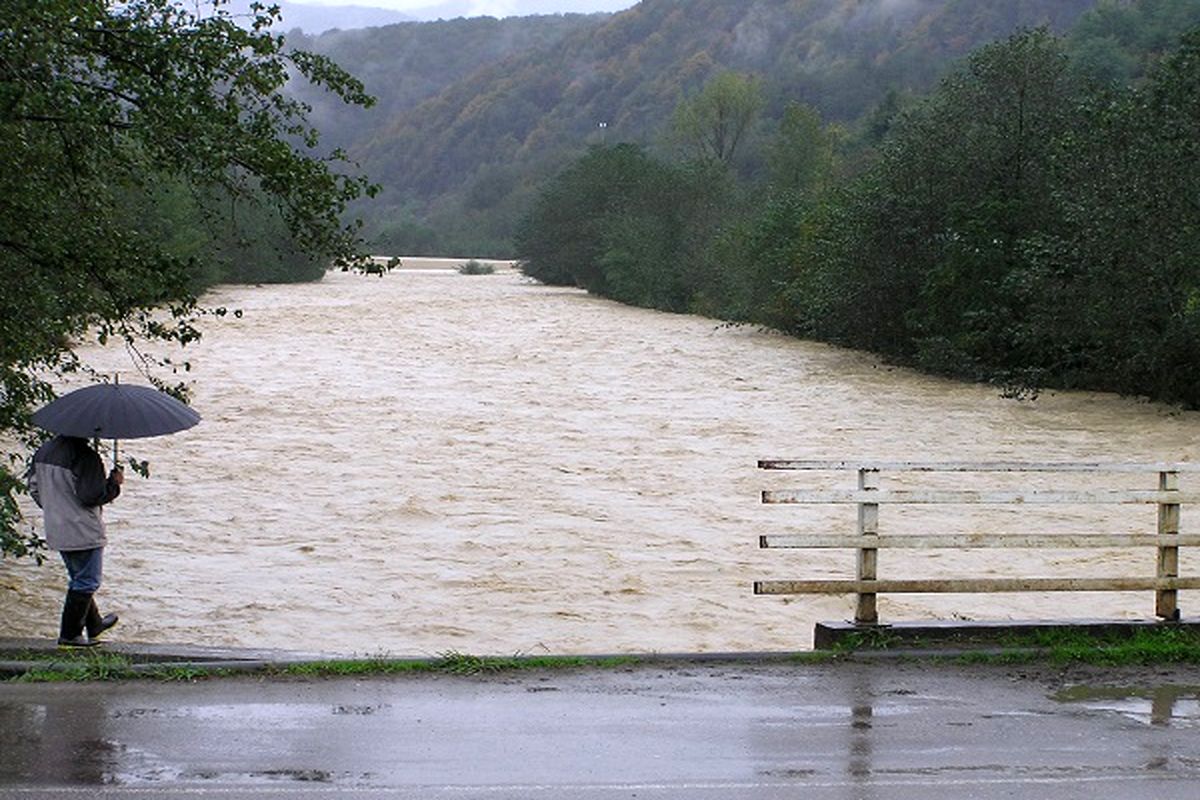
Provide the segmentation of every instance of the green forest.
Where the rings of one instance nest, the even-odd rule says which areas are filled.
[[[726,71],[752,75],[761,81],[763,106],[734,167],[744,179],[764,178],[766,147],[789,107],[797,103],[817,109],[823,119],[850,128],[910,96],[930,90],[951,65],[979,46],[1009,36],[1018,28],[1045,26],[1056,32],[1068,31],[1097,0],[996,0],[644,0],[627,11],[611,15],[569,15],[497,20],[482,18],[398,25],[310,37],[288,34],[292,45],[324,54],[360,78],[378,103],[371,110],[348,113],[316,95],[301,95],[314,106],[312,118],[330,142],[343,148],[382,189],[376,200],[352,208],[365,220],[364,233],[378,252],[387,254],[512,256],[513,231],[546,181],[597,144],[637,143],[661,158],[679,156],[668,134],[671,116],[680,102]]]
[[[1099,73],[1130,76],[1195,16],[1192,0],[1153,3],[1155,23],[1131,29],[1121,15],[1145,4],[1110,0],[1003,0],[644,0],[621,14],[558,15],[497,19],[481,17],[328,32],[314,37],[277,23],[270,29],[287,51],[329,60],[360,81],[368,102],[348,106],[318,83],[291,79],[284,90],[320,138],[314,152],[373,182],[373,195],[348,202],[344,220],[361,219],[365,243],[374,254],[513,257],[516,230],[547,183],[596,145],[635,144],[657,159],[675,163],[691,156],[673,118],[683,102],[728,73],[753,77],[759,84],[759,106],[729,166],[739,188],[768,183],[779,130],[795,123],[796,107],[811,109],[839,138],[840,171],[848,173],[864,162],[899,108],[932,90],[949,69],[977,48],[1021,30],[1043,27],[1059,35],[1078,30],[1084,16],[1099,6],[1109,22],[1096,22],[1075,56]],[[150,232],[169,232],[174,253],[193,264],[193,286],[229,281],[311,280],[325,269],[288,244],[288,232],[271,205],[244,191],[231,198],[164,179],[160,197],[131,209]]]
[[[813,106],[789,102],[771,137],[734,136],[757,128],[770,105],[767,84],[757,76],[728,71],[682,100],[666,125],[678,147],[674,157],[638,144],[597,145],[558,174],[541,192],[515,238],[526,273],[548,283],[577,285],[623,302],[750,323],[873,352],[927,371],[995,384],[1017,396],[1048,387],[1101,389],[1200,407],[1200,111],[1200,3],[1148,2],[1098,4],[1061,36],[1039,26],[972,50],[926,94],[890,94],[851,126],[828,120]]]

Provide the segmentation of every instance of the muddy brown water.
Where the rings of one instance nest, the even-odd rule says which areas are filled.
[[[380,278],[334,273],[315,285],[219,288],[207,300],[245,313],[206,323],[204,339],[189,350],[200,426],[172,437],[127,442],[124,450],[153,464],[150,480],[130,475],[123,496],[110,507],[104,605],[121,613],[120,639],[382,654],[779,650],[809,647],[813,622],[851,616],[851,597],[756,597],[753,580],[853,576],[851,551],[760,551],[760,534],[805,530],[853,532],[855,507],[763,507],[758,494],[764,488],[853,487],[851,474],[764,473],[755,468],[762,458],[1190,462],[1200,441],[1200,414],[1101,393],[1051,393],[1033,402],[1001,398],[995,389],[934,378],[889,366],[872,356],[700,318],[625,307],[572,290],[538,285],[509,270],[490,276],[461,276],[441,263],[408,261],[410,268]],[[881,552],[880,577],[1154,575],[1154,551],[993,551]],[[1147,594],[893,596],[880,599],[883,620],[1151,616],[1154,598]],[[883,509],[883,530],[1154,531],[1155,508],[939,510],[916,515]],[[54,636],[63,582],[61,565],[0,562],[0,612],[5,636]],[[90,352],[97,366],[139,380],[123,350]],[[1121,478],[1120,486],[1156,487],[1151,475]],[[1024,476],[1025,486],[1066,485],[1052,476]],[[933,480],[955,483],[1003,479],[951,475]]]

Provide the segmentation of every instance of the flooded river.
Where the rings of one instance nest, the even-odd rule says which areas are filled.
[[[759,535],[799,530],[854,531],[855,508],[761,506],[760,489],[854,485],[853,475],[761,473],[755,466],[761,458],[1154,461],[1193,460],[1200,437],[1200,415],[1102,394],[1048,394],[1031,403],[1000,398],[994,389],[937,379],[890,367],[871,356],[708,320],[625,307],[574,290],[537,285],[512,272],[467,277],[450,270],[405,270],[381,278],[334,273],[316,285],[222,288],[207,299],[245,314],[207,322],[204,340],[189,350],[200,426],[175,436],[127,443],[129,454],[152,461],[151,479],[129,475],[123,496],[106,511],[110,529],[102,604],[122,615],[119,638],[384,654],[775,650],[809,646],[813,621],[851,616],[850,597],[755,597],[753,580],[853,576],[853,551],[759,551]],[[1154,553],[1019,551],[919,553],[884,551],[880,577],[1154,574]],[[1139,595],[881,597],[882,619],[1150,616],[1154,597]],[[0,561],[0,613],[7,636],[54,636],[64,580],[55,559],[42,567]],[[1153,505],[1095,519],[1069,506],[1038,522],[1001,510],[965,522],[942,510],[933,522],[1017,533],[1044,525],[1153,532]],[[92,353],[95,363],[139,381],[123,351]],[[881,528],[929,525],[884,509]]]

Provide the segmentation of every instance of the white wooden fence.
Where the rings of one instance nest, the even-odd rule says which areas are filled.
[[[1076,591],[1155,591],[1157,616],[1169,621],[1179,619],[1178,591],[1200,589],[1200,577],[1180,577],[1180,548],[1200,545],[1200,535],[1180,533],[1181,505],[1200,502],[1200,493],[1180,490],[1180,473],[1200,473],[1200,465],[1187,463],[1159,464],[1044,463],[956,463],[760,460],[760,469],[803,471],[856,471],[857,489],[762,491],[763,504],[829,504],[857,506],[857,533],[778,534],[759,537],[761,548],[846,548],[858,551],[855,580],[767,580],[755,582],[754,593],[764,595],[807,594],[857,594],[855,623],[866,625],[878,624],[877,594],[894,593],[1065,592]],[[897,548],[937,549],[1016,548],[1127,548],[1157,547],[1157,575],[1144,577],[986,578],[883,579],[878,576],[880,549]],[[879,530],[879,507],[888,503],[910,506],[951,504],[1009,506],[1028,504],[1070,504],[1074,505],[1153,504],[1158,506],[1157,529],[1124,533],[1004,533],[987,531],[963,533],[933,533],[890,535]],[[1157,488],[1141,490],[1101,488],[1052,490],[888,489],[881,487],[881,476],[889,473],[911,477],[916,473],[1094,473],[1098,476],[1126,473],[1146,474],[1149,483],[1157,475]]]

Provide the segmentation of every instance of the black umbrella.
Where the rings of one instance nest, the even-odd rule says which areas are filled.
[[[57,399],[35,412],[31,418],[37,426],[55,433],[86,438],[110,438],[114,440],[114,466],[116,462],[116,440],[152,437],[173,433],[192,427],[200,421],[200,415],[185,404],[165,393],[151,387],[114,383],[88,386],[71,392]]]

